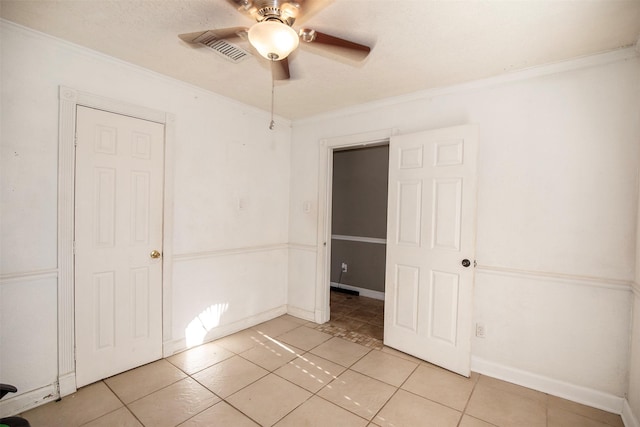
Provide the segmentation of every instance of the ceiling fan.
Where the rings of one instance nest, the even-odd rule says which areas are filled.
[[[297,21],[306,19],[326,5],[327,0],[227,0],[242,13],[256,20],[256,24],[250,27],[233,27],[201,31],[192,33],[180,34],[179,38],[188,43],[208,45],[219,40],[248,39],[252,47],[263,57],[270,61],[274,80],[286,80],[290,78],[288,55],[300,45],[311,44],[322,49],[353,60],[362,60],[367,57],[371,49],[367,46],[307,28],[302,28],[297,31],[293,29],[293,24]]]

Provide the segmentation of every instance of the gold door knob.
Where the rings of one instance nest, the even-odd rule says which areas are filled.
[[[161,254],[159,251],[155,250],[154,250],[150,253],[150,257],[154,259],[160,258]]]

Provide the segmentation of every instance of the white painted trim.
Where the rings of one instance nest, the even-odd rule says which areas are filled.
[[[636,296],[640,297],[640,283],[633,283],[631,287],[632,291]]]
[[[49,269],[26,271],[22,272],[8,273],[0,275],[0,285],[4,284],[22,282],[28,282],[46,279],[58,278],[58,268]]]
[[[211,329],[207,334],[209,338],[200,345],[208,343],[232,334],[252,327],[256,325],[275,318],[287,313],[287,306],[283,305],[273,309],[224,325]],[[188,349],[185,337],[176,340],[163,342],[163,357],[169,357],[172,355]]]
[[[183,262],[206,258],[230,256],[234,255],[259,252],[268,252],[272,251],[285,250],[289,248],[289,244],[274,244],[272,245],[254,246],[238,248],[225,249],[210,251],[179,254],[174,255],[173,258],[175,262]]]
[[[596,390],[547,377],[515,368],[486,360],[472,355],[471,366],[472,371],[546,393],[589,406],[617,414],[621,414],[623,410],[623,406],[624,398]]]
[[[0,401],[0,417],[7,417],[22,413],[33,408],[58,399],[58,393],[56,384],[54,383],[31,391],[23,393],[11,398],[6,397]]]
[[[343,284],[335,282],[331,282],[331,286],[359,292],[360,296],[367,297],[384,301],[385,297],[385,293],[383,292],[373,290],[350,285],[346,284]]]
[[[173,197],[174,193],[174,161],[175,157],[174,153],[176,138],[175,134],[176,124],[176,118],[174,114],[167,113],[165,116],[165,144],[164,167],[163,221],[162,266],[162,287],[163,291],[162,300],[162,336],[163,341],[172,339],[173,311],[173,293],[172,289],[173,267],[175,260],[173,252],[173,247],[174,201]]]
[[[626,398],[623,403],[623,407],[621,415],[623,421],[624,427],[640,427],[640,422],[637,416],[633,412]]]
[[[333,158],[332,154],[335,149],[360,147],[387,144],[392,136],[398,134],[398,129],[392,128],[356,134],[341,136],[320,140],[319,145],[319,159],[317,237],[316,275],[315,322],[319,324],[327,322],[330,316],[329,307],[330,257],[331,241],[331,212],[332,206],[331,195],[333,167]]]
[[[637,58],[640,53],[640,48],[629,47],[563,61],[502,74],[492,77],[444,87],[429,89],[395,97],[391,97],[371,102],[348,107],[292,121],[292,126],[306,125],[356,114],[361,114],[382,108],[388,108],[396,105],[419,101],[445,95],[455,94],[466,91],[484,89],[538,77],[586,68],[605,65],[610,63]]]
[[[165,156],[164,181],[165,185],[163,207],[163,255],[163,341],[171,339],[172,323],[171,281],[172,277],[171,270],[173,262],[172,246],[173,226],[172,186],[173,180],[173,148],[175,144],[175,118],[172,114],[115,100],[66,87],[59,86],[59,137],[58,176],[58,365],[58,381],[64,378],[65,393],[69,394],[75,391],[75,382],[74,264],[73,247],[75,196],[75,139],[76,109],[78,105],[89,107],[163,124],[165,128]],[[73,378],[74,384],[69,384]]]
[[[70,395],[76,391],[76,379],[75,372],[60,376],[58,381],[59,385],[59,397],[61,398]]]
[[[356,236],[338,235],[332,234],[331,239],[333,240],[337,240],[357,242],[365,243],[382,244],[386,244],[386,239],[376,238],[364,237]]]
[[[58,270],[59,274],[58,283],[58,378],[75,372],[75,351],[74,270],[74,256],[73,251],[75,212],[75,140],[76,108],[78,101],[78,92],[70,88],[60,87],[59,92],[58,191],[58,225],[57,236]]]
[[[317,252],[317,248],[318,249],[316,245],[312,245],[293,243],[289,243],[288,245],[289,249],[296,250],[312,252]]]
[[[295,317],[313,322],[314,322],[315,318],[315,313],[312,311],[307,310],[290,305],[287,305],[287,314],[288,314]]]
[[[477,265],[476,272],[480,274],[488,274],[522,278],[527,279],[540,279],[568,284],[580,286],[589,286],[607,289],[611,290],[628,292],[632,291],[633,282],[625,281],[617,279],[611,279],[595,277],[578,276],[566,274],[549,272],[523,270],[500,267]]]

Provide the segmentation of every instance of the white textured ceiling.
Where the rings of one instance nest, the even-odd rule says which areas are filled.
[[[290,58],[291,80],[276,83],[276,113],[290,119],[297,119],[353,105],[417,91],[471,81],[512,71],[616,49],[637,43],[640,32],[640,0],[555,1],[530,1],[334,0],[303,24],[307,27],[371,46],[373,51],[363,63],[350,63],[321,54],[309,46],[297,49]],[[270,109],[271,77],[268,66],[254,57],[235,65],[205,48],[195,50],[179,40],[176,34],[236,26],[249,26],[254,22],[238,12],[225,0],[79,0],[0,0],[0,14],[3,18],[187,82],[265,110]]]

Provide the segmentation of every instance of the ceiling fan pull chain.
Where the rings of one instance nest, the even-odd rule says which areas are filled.
[[[275,125],[274,118],[274,93],[275,79],[272,72],[271,98],[271,118],[269,126],[269,130],[273,130]],[[273,63],[273,61],[275,60],[271,59]]]

